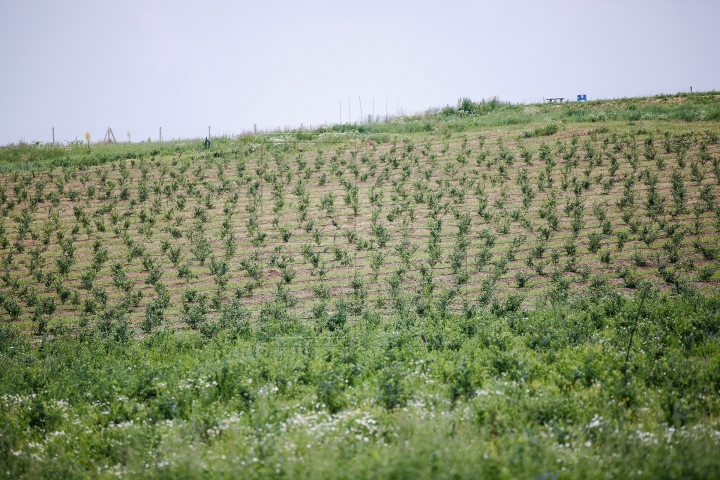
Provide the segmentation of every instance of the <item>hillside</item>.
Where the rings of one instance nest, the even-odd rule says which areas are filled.
[[[686,114],[689,109],[682,98],[521,107],[559,120],[523,125],[517,118],[519,108],[492,101],[381,123],[356,126],[344,133],[319,130],[216,139],[209,151],[197,142],[125,145],[68,146],[50,162],[12,161],[13,147],[3,152],[7,170],[0,184],[2,210],[3,288],[6,313],[24,328],[43,331],[46,325],[122,317],[138,325],[154,314],[155,323],[198,326],[216,319],[222,305],[234,300],[255,322],[264,306],[270,310],[277,301],[286,313],[308,325],[344,308],[354,317],[373,311],[380,315],[406,310],[422,317],[437,309],[529,307],[549,294],[560,295],[615,286],[626,292],[648,278],[661,289],[715,289],[719,213],[715,190],[720,181],[717,122],[652,119],[675,116],[673,106]],[[637,110],[642,121],[581,122],[587,117],[595,119],[599,110],[612,119]],[[432,126],[415,133],[393,134],[416,124]],[[196,320],[187,316],[196,306],[203,312]],[[50,150],[49,157],[60,149],[37,146],[23,149]],[[720,101],[704,105],[712,113]],[[485,121],[509,126],[482,127]]]
[[[720,309],[718,260],[720,253],[720,93],[712,93],[546,105],[512,105],[493,99],[365,124],[215,138],[207,150],[200,140],[129,144],[14,145],[0,148],[0,352],[5,366],[0,375],[0,471],[13,477],[158,476],[345,477],[495,477],[714,476],[720,471],[716,457],[720,392]]]

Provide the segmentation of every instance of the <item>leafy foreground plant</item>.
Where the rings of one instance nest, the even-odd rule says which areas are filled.
[[[372,311],[330,333],[298,326],[284,328],[280,337],[245,327],[219,333],[209,340],[199,332],[159,329],[142,338],[106,334],[100,327],[86,326],[74,333],[58,330],[38,343],[10,326],[0,329],[0,468],[8,478],[187,477],[437,478],[690,477],[714,478],[720,475],[720,428],[716,422],[720,411],[720,296],[662,296],[655,292],[628,298],[607,289],[591,297],[575,297],[527,312],[521,309],[469,310],[462,316],[403,317],[382,323]],[[631,331],[636,341],[628,352]]]

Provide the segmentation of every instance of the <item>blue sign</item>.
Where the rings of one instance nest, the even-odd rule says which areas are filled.
[[[587,101],[586,94],[580,94],[578,95],[577,96],[577,101]]]

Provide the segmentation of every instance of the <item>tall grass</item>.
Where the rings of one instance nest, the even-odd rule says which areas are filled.
[[[687,122],[707,121],[714,122],[720,120],[720,93],[712,91],[692,94],[662,95],[646,98],[629,98],[560,104],[513,104],[494,98],[475,102],[465,98],[457,108],[448,106],[441,109],[431,109],[423,113],[393,117],[384,120],[357,124],[342,124],[302,131],[274,132],[254,135],[248,134],[233,138],[221,137],[213,139],[213,150],[232,149],[235,144],[302,142],[339,143],[356,137],[383,143],[391,140],[391,135],[439,132],[460,132],[478,128],[536,123],[546,123],[547,127],[533,130],[531,135],[551,135],[557,132],[557,123],[574,123],[616,121],[636,122],[640,121],[673,120]],[[89,153],[82,143],[73,142],[66,145],[30,144],[23,143],[0,147],[0,173],[12,169],[37,169],[47,165],[61,166],[70,162],[90,166],[124,158],[140,158],[164,154],[169,155],[197,150],[203,139],[191,139],[182,141],[98,144]]]

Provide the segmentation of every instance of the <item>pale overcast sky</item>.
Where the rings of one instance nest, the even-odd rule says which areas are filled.
[[[348,121],[348,98],[352,122],[360,119],[360,96],[364,115],[375,114],[395,113],[398,105],[408,113],[455,104],[461,95],[477,100],[494,96],[515,102],[539,102],[545,97],[571,97],[583,93],[592,99],[704,90],[720,90],[720,0],[653,1],[363,1],[251,1],[63,1],[3,0],[0,6],[0,56],[3,66],[0,78],[0,142],[49,141],[52,126],[59,141],[81,138],[87,130],[98,141],[110,126],[118,139],[126,141],[130,130],[133,142],[157,136],[162,126],[164,139],[205,136],[210,125],[214,134],[283,127],[339,122],[341,100],[343,122]]]

